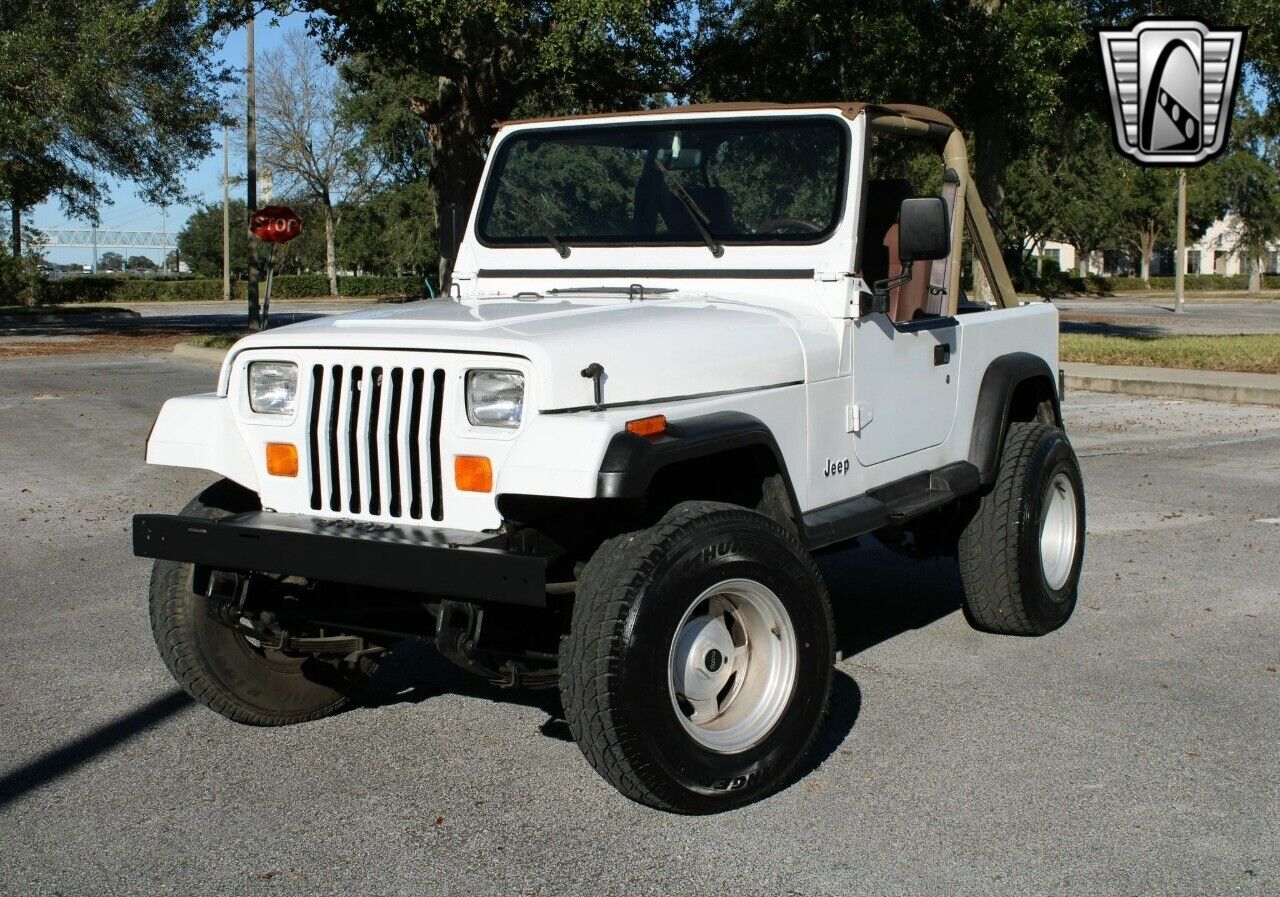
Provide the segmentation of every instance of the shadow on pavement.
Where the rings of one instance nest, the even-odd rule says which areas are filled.
[[[830,588],[835,614],[838,650],[847,658],[911,629],[924,628],[961,607],[961,587],[954,559],[916,561],[893,554],[868,537],[849,548],[821,555],[819,562]],[[496,687],[455,667],[426,642],[403,642],[381,663],[361,708],[420,702],[448,693],[535,708],[547,714],[547,719],[537,728],[544,737],[572,741],[556,689],[512,689]],[[811,772],[840,747],[855,724],[861,708],[861,692],[854,678],[838,668],[834,675],[830,711],[801,776]]]
[[[205,332],[218,333],[230,330],[245,329],[247,323],[244,311],[214,314],[182,314],[129,317],[100,317],[89,315],[69,316],[59,321],[26,323],[22,322],[0,324],[0,333],[6,336],[77,336],[109,333],[156,332]],[[269,327],[274,328],[317,318],[332,316],[333,312],[279,312],[271,315]]]
[[[1113,336],[1125,336],[1143,339],[1153,338],[1168,334],[1168,330],[1157,325],[1127,324],[1104,320],[1083,321],[1079,320],[1060,320],[1060,333],[1081,334],[1093,334]]]
[[[440,695],[451,694],[525,706],[542,710],[555,720],[564,720],[557,689],[501,688],[459,668],[439,654],[433,645],[425,641],[406,641],[397,644],[379,664],[360,707],[380,707],[406,703],[415,704]]]
[[[193,702],[186,693],[175,688],[167,693],[62,747],[49,751],[0,779],[0,807],[45,784],[69,774],[85,763],[169,718]]]
[[[956,563],[952,558],[917,560],[902,557],[881,546],[873,537],[860,537],[851,547],[820,555],[819,564],[830,590],[837,631],[837,648],[846,659],[910,630],[923,628],[959,609],[962,603],[962,588]]]

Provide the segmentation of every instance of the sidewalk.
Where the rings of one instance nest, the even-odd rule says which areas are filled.
[[[1076,389],[1144,396],[1182,398],[1246,404],[1280,405],[1280,375],[1130,366],[1118,366],[1076,363],[1063,363],[1067,390]]]

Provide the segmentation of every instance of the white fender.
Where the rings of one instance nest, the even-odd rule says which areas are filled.
[[[169,399],[162,407],[147,442],[146,463],[179,467],[206,469],[228,478],[253,491],[258,492],[258,479],[248,451],[234,419],[227,399],[214,393],[208,393]]]

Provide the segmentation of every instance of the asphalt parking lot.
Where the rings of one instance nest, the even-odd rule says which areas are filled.
[[[190,703],[173,685],[150,640],[145,601],[149,564],[129,553],[128,520],[135,511],[179,509],[209,476],[142,465],[144,438],[164,397],[211,388],[214,369],[157,355],[25,358],[0,361],[0,633],[0,892],[8,894],[672,894],[1275,895],[1280,882],[1280,410],[1080,393],[1068,396],[1068,427],[1083,459],[1089,506],[1087,556],[1078,612],[1063,630],[1035,641],[978,634],[962,619],[953,564],[905,562],[865,542],[823,560],[836,604],[842,651],[831,715],[806,775],[767,801],[721,816],[683,819],[626,802],[589,769],[545,694],[504,692],[471,683],[421,652],[400,656],[379,702],[318,723],[273,730],[240,727]]]

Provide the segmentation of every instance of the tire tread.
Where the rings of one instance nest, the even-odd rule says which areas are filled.
[[[678,504],[653,527],[608,539],[595,551],[580,576],[570,633],[563,641],[561,653],[561,695],[567,721],[575,741],[592,767],[624,795],[643,804],[672,812],[689,812],[680,792],[645,757],[636,734],[618,707],[617,691],[626,622],[637,595],[658,563],[667,555],[677,537],[693,527],[711,526],[730,518],[749,517],[799,548],[795,533],[770,518],[742,507],[714,502],[700,501]],[[834,631],[831,608],[819,570],[807,551],[799,552],[822,589],[828,631]],[[775,780],[774,788],[784,783],[811,748],[817,726],[802,751]],[[829,695],[828,688],[819,718],[825,717]],[[742,801],[759,799],[764,793],[753,792]],[[720,810],[734,805],[733,800],[725,800]]]
[[[192,564],[157,559],[153,567],[149,596],[149,617],[153,635],[161,658],[175,680],[193,699],[225,717],[239,723],[258,726],[280,726],[316,720],[339,712],[350,703],[351,697],[345,694],[329,704],[307,713],[271,713],[242,700],[224,686],[206,667],[186,634],[189,624]],[[242,509],[250,494],[229,481],[220,481],[204,491],[184,508],[183,515],[217,519]]]
[[[1058,428],[1039,422],[1015,422],[1009,427],[994,488],[978,502],[974,516],[961,532],[958,549],[959,569],[964,589],[966,616],[975,628],[994,633],[1031,636],[1044,634],[1046,629],[1029,614],[1021,579],[1019,551],[1023,506],[1030,476],[1042,442],[1061,433]]]

